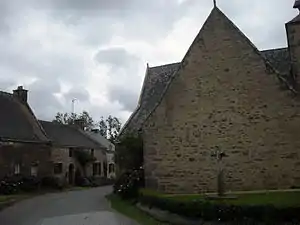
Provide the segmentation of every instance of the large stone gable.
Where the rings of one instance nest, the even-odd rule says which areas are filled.
[[[268,66],[259,52],[252,44],[231,22],[219,9],[214,8],[183,60],[180,69],[166,90],[161,101],[148,118],[143,128],[146,186],[170,193],[187,193],[216,190],[216,161],[211,157],[211,153],[218,147],[229,155],[224,161],[226,187],[231,190],[243,190],[287,188],[300,185],[300,141],[299,137],[300,129],[300,106],[298,101],[289,91],[283,90],[277,74]]]

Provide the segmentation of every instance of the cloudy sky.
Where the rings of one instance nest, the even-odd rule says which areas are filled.
[[[84,0],[0,0],[0,90],[11,92],[17,85],[22,85],[29,90],[29,102],[39,119],[52,119],[57,111],[70,112],[72,108],[71,102],[73,98],[79,99],[75,105],[75,111],[79,112],[85,109],[96,119],[111,114],[120,118],[124,123],[135,108],[144,77],[147,62],[152,66],[180,61],[210,12],[212,8],[212,0]],[[286,46],[284,23],[290,20],[298,13],[292,7],[295,0],[218,0],[219,8],[236,23],[236,24],[252,41],[260,49],[276,48]]]

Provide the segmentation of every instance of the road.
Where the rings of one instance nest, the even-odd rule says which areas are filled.
[[[111,187],[99,187],[101,188],[96,188],[78,191],[74,191],[59,193],[49,194],[25,200],[10,207],[0,212],[0,225],[77,225],[138,225],[135,222],[117,213],[110,208],[109,204],[105,198],[105,195],[111,192]]]

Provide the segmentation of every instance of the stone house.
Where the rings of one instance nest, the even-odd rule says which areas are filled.
[[[51,143],[27,102],[27,90],[24,90],[22,86],[19,86],[12,94],[0,91],[0,179],[6,175],[10,175],[22,173],[22,174],[38,176],[46,176],[50,173],[49,169],[51,166],[49,159],[51,155]]]
[[[246,190],[285,189],[300,186],[300,101],[299,97],[300,83],[300,14],[285,25],[286,29],[288,46],[284,48],[259,51],[250,41],[219,8],[215,6],[181,62],[167,65],[152,67],[147,66],[146,74],[138,106],[129,119],[122,130],[121,135],[142,131],[144,144],[145,178],[147,187],[168,193],[186,193],[215,192],[217,187],[217,160],[213,155],[222,152],[226,154],[221,163],[223,168],[224,182],[227,190]],[[300,1],[296,1],[294,8],[300,8]]]
[[[105,149],[102,145],[95,141],[86,134],[81,125],[80,120],[77,120],[75,126],[70,125],[66,125],[60,124],[56,122],[40,121],[40,125],[41,124],[52,143],[51,158],[52,163],[53,161],[53,170],[54,176],[58,177],[63,180],[69,182],[67,183],[73,184],[75,176],[76,171],[85,176],[104,177],[104,165],[106,160]],[[75,151],[83,151],[95,158],[94,162],[90,163],[83,168],[76,158]]]
[[[114,178],[116,177],[115,166],[115,162],[114,158],[115,152],[115,145],[108,140],[100,134],[98,129],[94,129],[90,131],[85,131],[87,135],[95,141],[99,143],[100,145],[104,147],[106,155],[106,165],[105,163],[106,169],[106,173],[105,175],[109,178]]]
[[[106,148],[91,138],[82,130],[81,121],[77,121],[77,126],[62,125],[57,123],[37,120],[27,101],[28,95],[28,91],[19,86],[12,94],[0,91],[0,179],[5,176],[15,174],[32,175],[41,177],[48,176],[55,176],[60,178],[65,182],[73,183],[77,168],[82,174],[84,172],[86,176],[90,176],[101,177],[105,176],[103,167],[106,161]],[[85,151],[92,155],[97,160],[92,163],[88,164],[86,168],[82,168],[75,158],[73,154],[75,150]]]

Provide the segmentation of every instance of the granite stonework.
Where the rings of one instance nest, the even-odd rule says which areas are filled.
[[[236,190],[286,189],[300,185],[300,101],[293,77],[297,77],[300,55],[299,47],[300,39],[300,26],[298,22],[287,26],[289,43],[289,50],[292,60],[293,70],[284,69],[293,73],[280,73],[280,68],[275,68],[263,53],[259,51],[249,40],[218,8],[214,8],[184,58],[178,71],[172,77],[154,108],[150,113],[143,127],[144,153],[146,186],[167,193],[191,193],[214,192],[217,187],[217,160],[210,155],[218,149],[223,151],[228,155],[223,160],[226,190]],[[286,57],[284,50],[279,55]],[[284,67],[289,68],[288,63]]]

